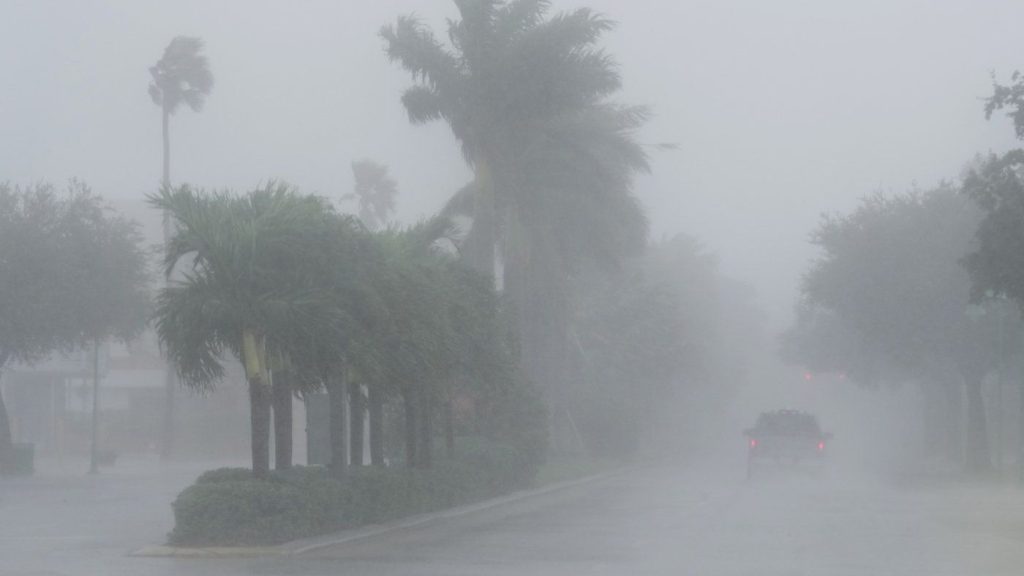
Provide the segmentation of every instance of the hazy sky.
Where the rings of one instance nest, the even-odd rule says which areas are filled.
[[[981,99],[990,92],[990,71],[1005,79],[1014,68],[1024,68],[1024,2],[1017,0],[746,0],[555,0],[556,9],[592,5],[621,23],[605,43],[621,64],[626,86],[621,100],[650,105],[656,115],[641,137],[647,143],[676,142],[678,151],[655,153],[653,175],[639,179],[637,191],[647,207],[656,237],[683,231],[700,237],[732,276],[752,281],[776,324],[787,320],[801,272],[813,253],[805,240],[822,212],[849,209],[860,196],[878,189],[895,191],[956,177],[973,154],[1015,145],[1008,120],[984,121]],[[411,127],[397,98],[409,77],[385,60],[376,30],[402,13],[416,12],[438,29],[455,10],[449,0],[219,1],[202,0],[93,2],[87,1],[0,0],[0,180],[60,182],[77,175],[111,198],[138,198],[156,188],[160,175],[160,113],[147,96],[148,70],[175,34],[203,36],[217,83],[201,115],[182,110],[172,121],[172,174],[174,181],[243,190],[269,178],[282,178],[305,190],[337,196],[351,188],[350,161],[366,156],[389,164],[400,186],[399,216],[408,221],[434,212],[469,175],[446,126]]]

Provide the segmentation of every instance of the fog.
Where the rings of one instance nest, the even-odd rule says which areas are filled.
[[[866,0],[842,2],[731,0],[553,0],[551,14],[587,7],[616,22],[597,42],[615,62],[623,84],[608,101],[649,107],[650,118],[632,135],[650,164],[624,178],[648,220],[647,245],[610,267],[535,257],[567,278],[539,289],[514,274],[514,235],[497,240],[499,283],[477,294],[459,283],[435,290],[488,309],[474,343],[506,329],[522,342],[492,344],[533,366],[466,368],[461,356],[440,376],[383,374],[396,360],[383,355],[345,367],[339,396],[327,417],[332,378],[293,367],[339,349],[305,355],[287,347],[258,374],[292,371],[294,464],[321,464],[357,498],[358,481],[337,471],[327,436],[342,428],[341,467],[427,468],[480,439],[529,444],[533,425],[546,430],[538,479],[475,494],[468,483],[441,505],[418,503],[406,510],[322,522],[331,528],[208,543],[228,550],[217,560],[179,558],[204,542],[181,535],[170,502],[207,469],[257,466],[257,417],[245,334],[209,345],[224,372],[178,393],[174,455],[155,440],[164,404],[161,356],[175,351],[166,306],[157,298],[148,327],[117,343],[115,332],[91,339],[112,392],[100,409],[87,370],[63,379],[40,401],[28,389],[55,362],[88,362],[79,340],[8,353],[0,336],[0,376],[17,443],[35,443],[35,475],[0,479],[0,573],[123,574],[521,574],[1022,574],[1024,423],[1019,294],[965,264],[992,212],[963,181],[970,169],[984,175],[982,156],[1021,147],[1004,109],[986,119],[985,101],[1024,64],[1024,4],[1018,0]],[[242,194],[280,181],[353,214],[353,161],[380,162],[397,187],[392,224],[361,231],[386,239],[367,253],[390,267],[417,239],[466,182],[487,182],[445,119],[414,126],[401,97],[421,79],[387,58],[380,28],[412,13],[448,47],[447,25],[461,14],[448,0],[241,1],[0,1],[0,183],[17,191],[78,179],[139,225],[147,256],[161,240],[160,213],[174,214],[174,197],[160,197],[162,148],[160,110],[147,93],[151,68],[175,36],[199,37],[216,83],[198,113],[184,106],[170,118],[170,183]],[[916,239],[920,229],[895,225],[901,213],[922,213],[948,196],[965,218],[963,233],[937,238],[919,253],[888,249],[893,239]],[[758,416],[784,408],[814,415],[816,455],[774,446]],[[367,280],[369,296],[337,316],[356,324],[364,311],[437,295],[408,267],[394,303],[384,279]],[[88,410],[107,411],[111,462],[98,476],[88,476]],[[394,308],[366,332],[387,324],[392,340],[417,332],[426,315],[402,325]],[[843,230],[873,230],[857,251],[828,236],[830,222]],[[205,271],[203,248],[179,256],[168,269]],[[263,454],[282,459],[268,399]],[[437,250],[422,260],[456,268],[460,248]],[[377,432],[372,407],[376,378],[388,382]],[[896,215],[871,229],[874,194]],[[929,263],[869,295],[870,288],[919,260]],[[676,325],[660,316],[678,310],[679,346],[657,346]],[[143,433],[118,418],[134,410],[152,420]],[[318,266],[365,271],[336,254]],[[436,383],[423,401],[403,379]],[[544,415],[516,421],[532,409],[534,383]],[[462,382],[476,378],[500,382],[482,392]],[[302,253],[281,251],[274,262],[291,264]],[[828,267],[850,257],[846,276]],[[954,227],[952,216],[922,226]],[[165,281],[156,270],[149,280],[155,291]],[[370,347],[391,342],[375,332]]]
[[[635,189],[647,208],[655,236],[683,231],[696,235],[719,255],[730,274],[755,282],[764,305],[780,328],[789,318],[799,274],[812,252],[805,240],[821,213],[849,209],[859,197],[877,190],[901,190],[953,178],[976,153],[1012,147],[1013,130],[1006,122],[985,122],[980,101],[991,92],[991,72],[1008,77],[1022,44],[1014,25],[1024,8],[1012,0],[985,3],[915,0],[825,4],[810,2],[679,2],[558,1],[556,8],[592,6],[620,23],[605,43],[624,74],[623,101],[648,105],[655,115],[640,137],[645,143],[677,142],[679,150],[655,154],[652,174],[639,180]],[[415,12],[436,28],[456,13],[453,5],[442,1],[384,0],[373,2],[305,2],[301,9],[278,3],[208,2],[5,2],[0,57],[7,78],[0,100],[5,138],[0,143],[0,172],[10,181],[63,180],[77,175],[112,197],[137,198],[159,185],[160,124],[145,91],[147,70],[171,36],[185,34],[203,37],[218,83],[202,114],[180,113],[173,119],[172,160],[176,181],[242,189],[266,178],[283,178],[304,190],[336,195],[349,188],[349,162],[366,156],[387,163],[405,192],[399,199],[398,216],[409,221],[435,212],[469,174],[445,125],[410,126],[398,98],[408,78],[383,58],[377,29],[401,13]]]

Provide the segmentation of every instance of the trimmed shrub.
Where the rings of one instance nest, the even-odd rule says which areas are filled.
[[[241,481],[253,479],[252,471],[247,468],[220,468],[218,469],[210,470],[203,473],[196,479],[195,484],[202,484],[229,481]]]
[[[529,457],[512,448],[484,441],[460,439],[455,458],[438,460],[430,470],[355,467],[340,481],[333,478],[322,467],[297,467],[284,471],[273,471],[266,480],[256,480],[248,469],[224,468],[205,472],[172,503],[176,524],[169,536],[170,543],[183,546],[213,546],[268,545],[460,505],[500,495],[528,485],[536,473]]]

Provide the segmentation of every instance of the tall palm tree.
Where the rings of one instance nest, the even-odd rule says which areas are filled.
[[[214,79],[209,67],[206,56],[202,54],[203,42],[200,38],[183,36],[178,36],[171,40],[159,61],[149,69],[152,79],[148,90],[154,104],[161,107],[162,115],[163,157],[163,169],[162,184],[166,186],[170,185],[170,155],[169,120],[183,104],[195,112],[201,111],[206,98],[212,90]]]
[[[317,250],[310,239],[324,228],[331,212],[324,201],[313,196],[299,196],[283,185],[272,183],[240,197],[225,193],[203,194],[184,186],[151,196],[150,202],[174,217],[176,232],[167,245],[164,264],[168,276],[183,259],[190,259],[189,270],[162,290],[157,300],[156,329],[169,357],[185,384],[198,389],[209,388],[224,375],[222,353],[231,352],[243,363],[250,393],[252,463],[254,474],[261,477],[269,470],[270,364],[275,358],[288,358],[293,351],[292,344],[305,334],[323,334],[336,318],[330,296],[315,280]]]
[[[195,37],[179,36],[172,39],[161,58],[149,71],[152,79],[148,90],[152,101],[161,108],[162,118],[163,166],[161,186],[168,189],[171,185],[170,172],[170,151],[169,118],[184,104],[196,112],[200,111],[215,82],[206,57],[202,53],[203,41]],[[173,433],[174,392],[176,384],[173,370],[168,366],[165,382],[165,411],[161,442],[161,455],[166,457],[170,456]],[[169,215],[165,213],[163,219],[163,239],[166,245],[171,233]]]
[[[375,231],[386,225],[395,210],[395,202],[398,192],[397,184],[394,179],[389,176],[387,166],[370,160],[360,160],[352,163],[353,174],[355,183],[353,192],[342,196],[343,201],[354,200],[358,202],[358,216],[368,230]]]
[[[608,100],[622,85],[614,61],[597,44],[614,23],[586,8],[549,16],[550,0],[455,0],[461,19],[449,22],[450,46],[443,44],[416,17],[406,16],[381,31],[388,57],[410,72],[416,83],[401,96],[412,123],[446,120],[461,145],[464,157],[474,171],[474,180],[453,197],[446,211],[470,215],[472,222],[461,251],[480,270],[493,274],[496,254],[503,265],[506,292],[511,296],[522,343],[521,357],[528,374],[551,391],[559,380],[571,314],[567,276],[584,260],[615,264],[626,253],[642,249],[647,223],[631,190],[632,175],[647,168],[646,155],[633,136],[646,119],[644,108],[618,106]]]

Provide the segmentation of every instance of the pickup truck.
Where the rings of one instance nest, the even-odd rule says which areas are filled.
[[[822,432],[817,419],[814,415],[805,412],[793,410],[779,410],[760,414],[755,426],[742,432],[747,440],[747,477],[751,478],[765,467],[787,468],[791,469],[802,468],[817,472],[824,468],[827,444],[832,438],[831,434]]]

